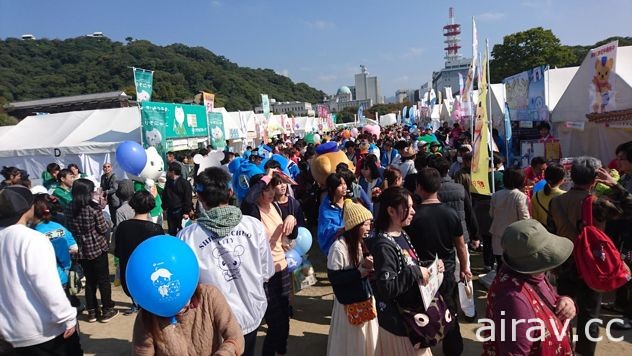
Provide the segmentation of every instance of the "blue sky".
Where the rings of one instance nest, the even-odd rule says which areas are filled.
[[[552,29],[565,45],[588,45],[613,35],[632,36],[632,0],[528,0],[450,1],[403,0],[393,1],[365,0],[280,0],[258,1],[253,0],[141,1],[0,0],[0,38],[16,37],[29,32],[40,38],[70,38],[100,31],[113,40],[123,41],[129,36],[162,45],[178,42],[193,46],[202,46],[243,66],[270,68],[298,82],[305,82],[328,93],[333,93],[340,85],[353,85],[353,74],[359,72],[359,64],[367,65],[370,73],[379,77],[382,95],[389,97],[399,88],[416,88],[430,79],[431,72],[443,66],[443,47],[442,26],[447,23],[448,7],[454,6],[457,22],[463,26],[462,52],[469,56],[471,52],[471,17],[476,17],[480,44],[484,45],[486,37],[490,40],[490,48],[505,35],[537,26]]]

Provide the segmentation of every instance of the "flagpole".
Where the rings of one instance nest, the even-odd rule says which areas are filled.
[[[487,77],[487,93],[488,109],[487,113],[488,123],[488,128],[491,141],[493,143],[493,138],[492,131],[493,123],[492,125],[493,119],[491,109],[491,85],[490,78],[489,55],[489,41],[490,40],[486,39],[486,55]],[[494,169],[493,160],[493,150],[490,150],[491,154],[490,153],[489,158],[491,169],[491,192],[494,193],[495,191]],[[493,147],[493,145],[490,146]]]

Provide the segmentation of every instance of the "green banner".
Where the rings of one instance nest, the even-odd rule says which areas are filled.
[[[138,102],[142,102],[151,101],[151,99],[153,88],[153,71],[137,68],[133,68],[135,87],[136,87],[137,99]]]
[[[270,114],[270,105],[269,98],[267,94],[261,94],[262,102],[262,110],[265,117],[268,118]]]
[[[165,157],[166,152],[170,150],[170,147],[167,147],[166,131],[167,115],[167,110],[165,107],[152,105],[147,105],[151,102],[142,103],[141,118],[142,142],[144,147],[147,148],[151,146],[155,147],[161,157]]]
[[[167,103],[149,102],[143,102],[141,109],[141,113],[150,112],[159,112],[163,113],[165,124],[165,134],[164,139],[176,139],[192,137],[209,137],[205,107],[200,105],[191,105]]]
[[[210,136],[210,141],[212,145],[215,149],[223,149],[226,145],[226,141],[224,131],[224,126],[223,117],[222,113],[215,112],[211,112],[207,114],[208,124],[208,129]]]

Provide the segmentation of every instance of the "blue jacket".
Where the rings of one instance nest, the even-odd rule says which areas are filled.
[[[68,284],[68,272],[72,263],[69,251],[69,248],[73,246],[78,246],[72,234],[62,225],[52,221],[48,222],[49,223],[41,222],[34,227],[35,230],[40,232],[47,236],[53,246],[55,253],[57,265],[57,269],[62,285]]]
[[[398,150],[393,148],[390,153],[390,154],[383,150],[381,152],[380,162],[382,167],[386,167],[393,163],[394,163],[395,159],[399,153],[398,154]],[[389,159],[389,155],[390,157],[390,162]]]
[[[330,248],[334,241],[336,236],[341,228],[344,227],[343,216],[343,209],[334,204],[331,203],[329,197],[325,195],[321,203],[319,210],[317,235],[319,246],[323,254],[327,256]]]
[[[368,191],[368,183],[364,176],[361,176],[359,180],[359,184],[370,199],[371,199],[372,195],[370,191]],[[379,177],[375,179],[376,183],[374,187],[381,187],[383,183],[383,178]]]

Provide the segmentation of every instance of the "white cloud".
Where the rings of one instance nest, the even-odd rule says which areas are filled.
[[[322,30],[333,28],[336,26],[333,22],[322,20],[315,20],[313,21],[305,21],[305,24],[309,27],[313,29]]]
[[[275,71],[277,75],[278,74],[286,77],[289,77],[289,70],[287,69],[283,69],[279,71]]]
[[[223,4],[220,1],[214,0],[212,2],[211,0],[211,5],[214,7],[219,7]]]
[[[320,75],[318,78],[319,81],[324,82],[329,82],[333,81],[337,79],[337,76],[332,74],[327,74],[329,75]]]
[[[507,16],[506,15],[505,13],[495,12],[486,12],[475,17],[475,19],[480,21],[483,22],[487,22],[498,21],[503,19]]]
[[[421,48],[416,47],[412,47],[408,49],[402,54],[400,56],[401,59],[409,59],[421,56],[422,52],[423,54],[423,49]]]

